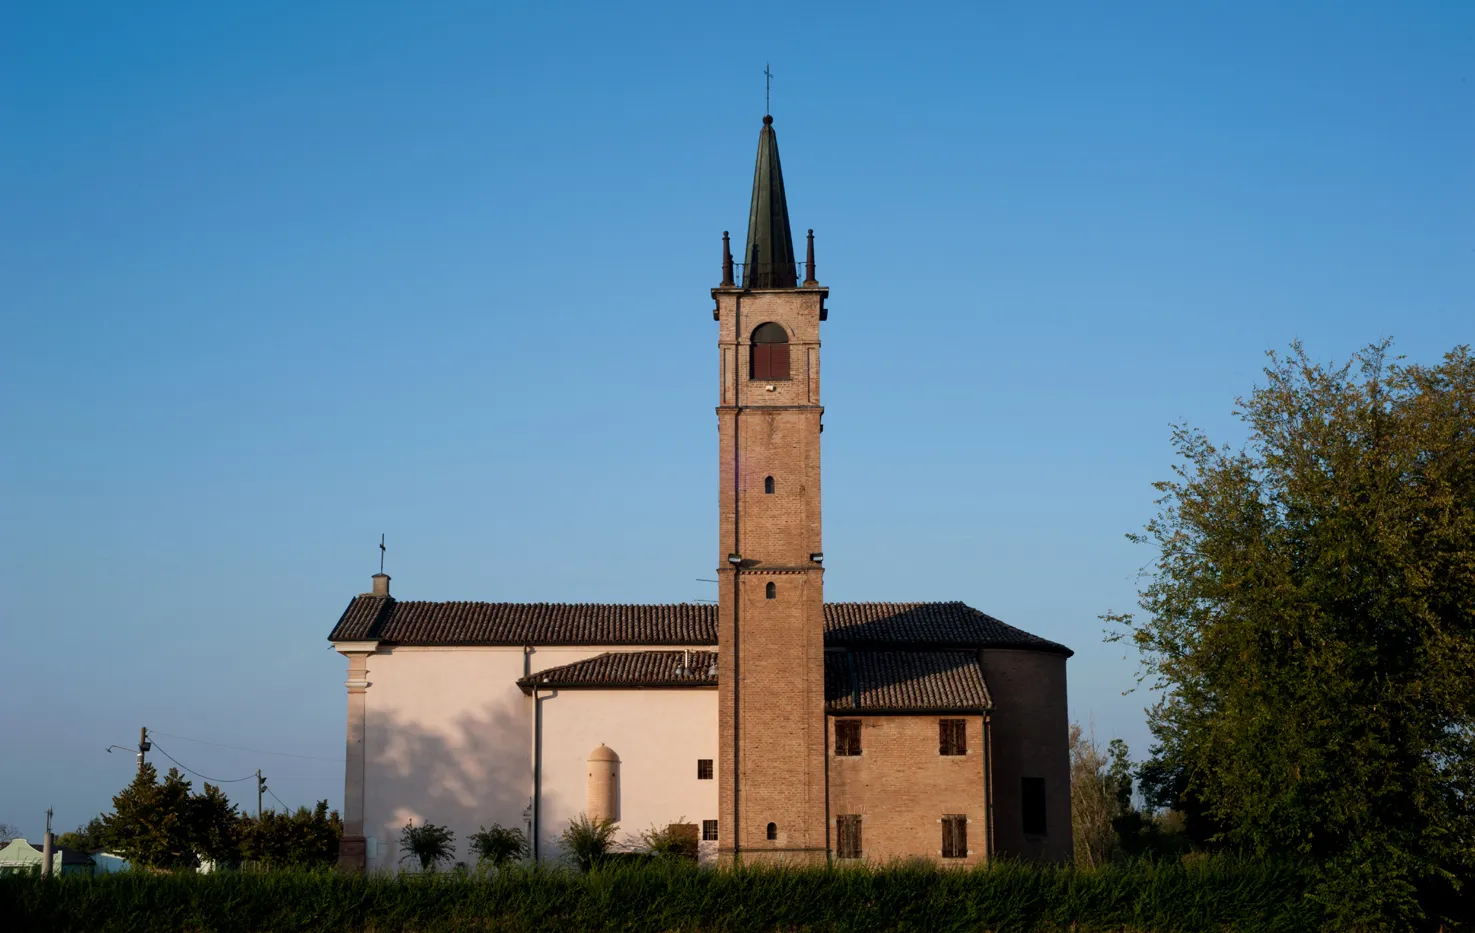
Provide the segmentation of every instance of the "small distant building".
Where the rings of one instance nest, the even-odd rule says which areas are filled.
[[[14,840],[0,849],[0,874],[23,872],[33,872],[40,873],[44,858],[42,848],[22,838]],[[54,874],[92,876],[95,869],[94,857],[82,850],[56,848],[52,854],[52,868]]]

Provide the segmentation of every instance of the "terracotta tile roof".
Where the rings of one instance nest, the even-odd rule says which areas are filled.
[[[526,690],[533,686],[592,687],[716,686],[718,682],[714,668],[717,656],[713,651],[660,650],[606,653],[589,659],[540,671],[519,680],[518,684]],[[688,666],[686,673],[677,673],[684,665]]]
[[[981,710],[992,705],[975,652],[965,651],[828,651],[825,656],[826,709],[832,712],[923,712]],[[605,653],[588,659],[543,670],[517,681],[526,693],[534,686],[569,688],[715,687],[719,680],[713,671],[718,653],[710,651],[653,650]],[[678,673],[684,662],[688,665],[686,673]]]
[[[336,641],[368,639],[404,645],[700,645],[716,643],[716,607],[694,604],[654,605],[586,604],[536,604],[402,601],[387,597],[361,596],[352,601],[328,639]]]
[[[334,641],[373,640],[402,645],[716,645],[717,607],[709,604],[634,605],[610,604],[538,604],[404,601],[368,595],[353,599],[328,638]],[[959,602],[910,603],[830,603],[825,606],[825,641],[828,646],[864,647],[905,646],[909,648],[984,647],[1016,647],[1071,655],[1065,646],[1034,636]]]
[[[885,603],[828,603],[825,607],[825,641],[827,646],[905,645],[923,647],[1019,647],[1072,655],[1071,649],[1016,628],[959,601],[945,602]]]
[[[833,712],[911,711],[915,712],[979,710],[991,707],[991,701],[976,654],[969,651],[827,651],[825,657],[826,709]]]

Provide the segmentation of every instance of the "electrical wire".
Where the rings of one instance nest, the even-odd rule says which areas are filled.
[[[285,814],[290,815],[292,811],[290,807],[275,794],[268,785],[266,792],[282,806]]]
[[[158,751],[180,768],[204,780],[219,784],[241,782],[254,779],[258,776],[254,773],[238,779],[220,779],[204,775],[184,765],[163,749],[155,740],[152,744],[152,749]]]
[[[150,733],[212,746],[274,756],[340,763],[343,759],[267,751],[226,744],[161,732]]]

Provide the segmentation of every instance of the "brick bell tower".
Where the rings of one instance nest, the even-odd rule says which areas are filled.
[[[829,850],[825,770],[823,587],[820,480],[819,328],[828,291],[815,281],[812,230],[809,234],[804,281],[799,281],[772,116],[765,116],[760,131],[746,246],[736,264],[725,232],[722,284],[712,290],[719,329],[719,732],[719,849],[726,859],[824,861]]]

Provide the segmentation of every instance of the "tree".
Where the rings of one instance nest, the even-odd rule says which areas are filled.
[[[152,764],[144,764],[132,783],[113,799],[114,813],[103,817],[105,845],[142,867],[173,868],[191,867],[197,864],[194,835],[195,816],[191,803],[190,784],[177,769],[171,768],[162,784],[157,782],[157,772]]]
[[[76,830],[62,834],[56,838],[56,847],[89,852],[94,852],[102,849],[106,846],[103,840],[104,826],[103,817],[100,815],[90,820],[85,826],[79,826]]]
[[[1119,797],[1106,772],[1107,760],[1098,747],[1093,733],[1084,733],[1081,726],[1073,723],[1070,727],[1068,740],[1071,784],[1070,794],[1075,864],[1081,868],[1093,868],[1109,863],[1119,849],[1112,823],[1118,814]]]
[[[511,861],[523,858],[527,852],[527,840],[522,830],[515,828],[507,828],[495,823],[489,830],[485,826],[469,837],[471,849],[478,859],[499,868]]]
[[[561,835],[562,845],[582,871],[587,871],[604,861],[612,849],[617,827],[616,821],[608,819],[593,820],[586,814],[582,814],[572,819]]]
[[[0,845],[6,844],[15,839],[20,837],[20,831],[15,827],[6,823],[0,823]]]
[[[241,834],[241,821],[234,805],[230,803],[220,787],[205,782],[203,794],[195,796],[189,801],[191,845],[198,856],[219,864],[233,864],[240,858]]]
[[[294,867],[307,868],[332,866],[336,861],[343,827],[338,811],[330,811],[326,800],[319,800],[311,811],[304,807],[291,814],[267,810],[259,818],[243,817],[239,820],[240,857],[270,868]]]
[[[401,833],[399,843],[406,853],[399,859],[402,862],[412,857],[418,859],[422,871],[433,871],[439,862],[452,860],[454,856],[454,834],[447,827],[427,822],[416,828],[412,820],[407,822]]]
[[[1334,368],[1313,363],[1298,343],[1287,356],[1271,353],[1265,382],[1238,404],[1249,437],[1242,449],[1223,448],[1190,427],[1175,427],[1176,478],[1160,483],[1159,512],[1136,538],[1158,551],[1139,601],[1146,617],[1107,615],[1143,654],[1143,678],[1164,691],[1149,717],[1156,744],[1146,783],[1153,794],[1171,797],[1198,834],[1217,845],[1309,860],[1317,881],[1312,894],[1349,926],[1407,928],[1451,919],[1475,872],[1475,360],[1463,346],[1434,366],[1404,365],[1389,357],[1387,341]]]

